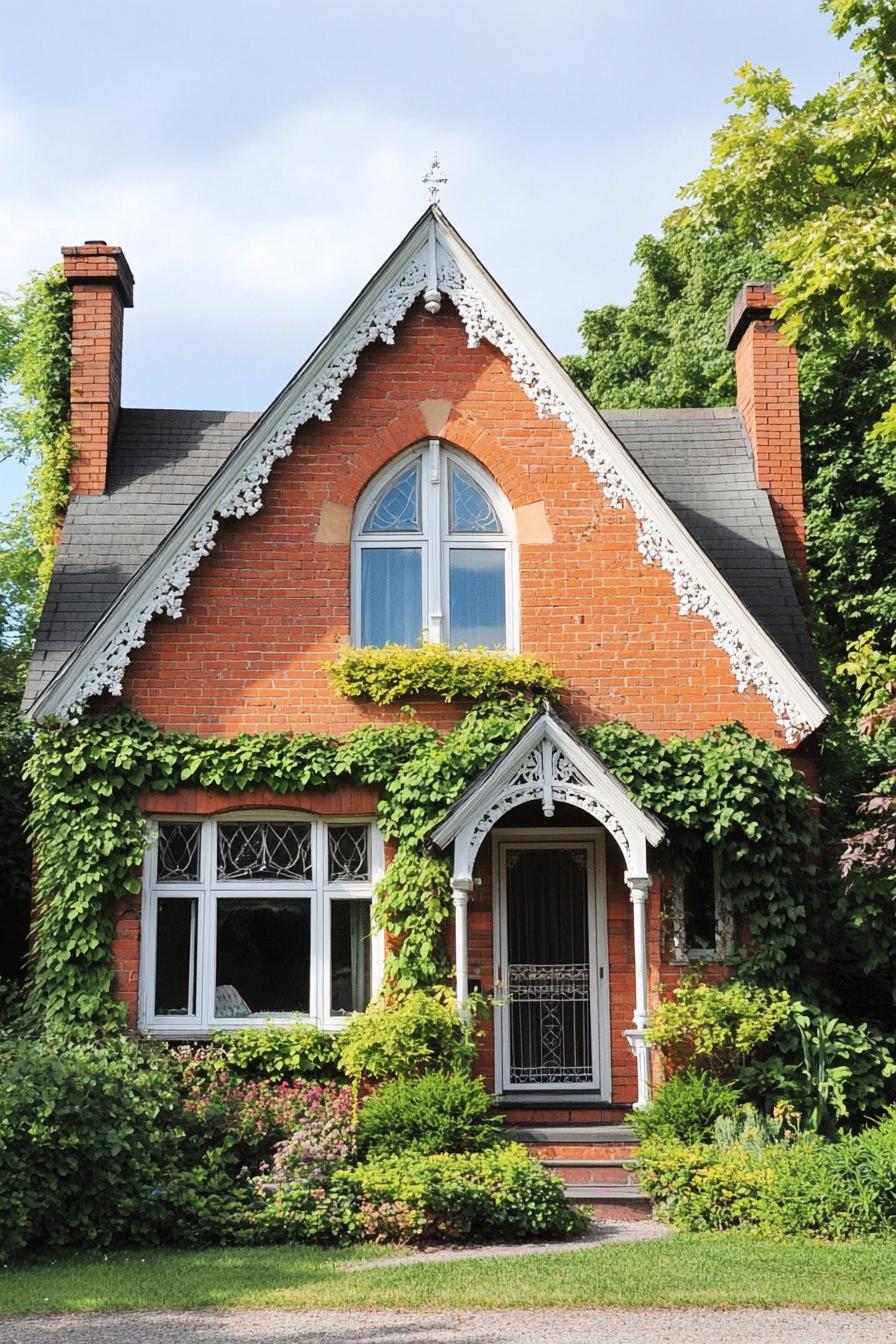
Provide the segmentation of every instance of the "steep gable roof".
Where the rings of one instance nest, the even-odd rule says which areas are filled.
[[[727,652],[738,687],[752,686],[770,700],[789,740],[796,741],[821,723],[827,709],[803,673],[758,620],[604,418],[595,411],[436,206],[424,215],[270,407],[249,425],[204,486],[178,511],[178,501],[156,501],[178,517],[101,613],[100,603],[109,599],[116,574],[88,589],[96,598],[93,623],[69,653],[64,646],[74,635],[63,579],[51,592],[32,678],[34,717],[69,714],[83,701],[107,689],[118,694],[131,651],[143,643],[146,627],[157,612],[178,617],[191,572],[212,549],[221,518],[246,516],[262,508],[264,487],[275,460],[290,453],[296,428],[313,418],[328,419],[345,380],[353,374],[361,351],[374,339],[393,340],[395,328],[421,293],[429,307],[445,295],[458,310],[472,345],[485,339],[508,357],[513,375],[542,417],[556,416],[570,428],[572,453],[582,458],[613,505],[632,509],[638,520],[638,547],[647,564],[661,564],[671,575],[683,614],[698,614],[711,622],[716,643]],[[115,488],[114,465],[109,495],[95,502],[74,500],[64,534],[59,567],[81,563],[75,538],[98,526],[127,519],[126,496],[138,483],[125,479]],[[199,469],[204,456],[197,448],[192,467]],[[115,545],[110,542],[109,561],[115,571]],[[53,648],[50,633],[63,635]]]

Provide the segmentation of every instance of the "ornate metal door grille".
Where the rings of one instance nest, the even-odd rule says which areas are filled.
[[[522,849],[506,851],[508,962],[506,982],[509,1046],[509,1083],[514,1086],[585,1085],[596,1083],[592,1026],[594,984],[591,951],[588,876],[584,849]]]

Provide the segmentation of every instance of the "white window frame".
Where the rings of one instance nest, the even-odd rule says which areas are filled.
[[[385,871],[382,833],[368,816],[322,816],[293,811],[245,809],[201,817],[180,814],[160,815],[148,822],[143,877],[138,1024],[142,1030],[170,1039],[198,1039],[217,1031],[261,1027],[270,1022],[305,1022],[333,1032],[342,1029],[349,1017],[331,1015],[330,915],[332,900],[361,900],[372,904],[376,886]],[[216,912],[218,900],[255,895],[311,900],[309,1013],[273,1013],[260,1017],[214,1017]],[[252,821],[289,822],[311,825],[312,880],[219,880],[217,876],[217,824]],[[197,903],[195,1014],[155,1015],[155,978],[159,899],[195,899]],[[158,826],[162,822],[200,825],[200,873],[198,882],[157,882]],[[367,881],[332,883],[328,880],[328,827],[356,826],[368,827],[370,873]],[[385,948],[384,932],[371,926],[370,946],[372,1000],[381,987]]]
[[[733,942],[733,912],[729,894],[724,891],[721,880],[720,854],[717,848],[713,848],[713,887],[716,939],[713,947],[686,946],[686,925],[684,901],[684,877],[677,877],[673,889],[673,937],[674,961],[678,964],[723,961],[729,955]]]
[[[421,589],[423,608],[420,614],[420,637],[423,642],[450,644],[449,551],[456,549],[499,550],[505,553],[505,651],[518,652],[520,623],[517,537],[512,507],[494,480],[473,458],[436,437],[415,444],[384,466],[359,495],[355,509],[352,533],[351,587],[351,642],[358,647],[362,640],[361,572],[364,549],[421,549]],[[415,460],[420,459],[420,530],[415,532],[363,533],[364,523],[379,494]],[[449,463],[453,461],[467,473],[490,501],[502,530],[498,533],[450,533]]]

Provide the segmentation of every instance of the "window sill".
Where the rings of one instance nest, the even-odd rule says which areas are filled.
[[[330,1020],[318,1023],[304,1017],[280,1017],[233,1019],[216,1022],[212,1025],[196,1023],[171,1024],[158,1022],[138,1024],[138,1031],[145,1036],[162,1040],[209,1040],[221,1032],[233,1032],[241,1030],[261,1030],[272,1027],[308,1026],[336,1035],[358,1014],[336,1020]]]

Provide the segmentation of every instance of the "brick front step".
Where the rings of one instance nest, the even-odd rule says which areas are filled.
[[[608,1186],[623,1186],[636,1194],[640,1194],[640,1184],[636,1173],[626,1168],[628,1164],[621,1161],[606,1161],[584,1160],[576,1161],[540,1158],[542,1164],[554,1174],[560,1176],[567,1185]]]
[[[637,1143],[569,1143],[545,1144],[527,1141],[526,1145],[531,1154],[542,1160],[560,1159],[568,1161],[615,1161],[632,1161],[637,1156]]]
[[[596,1193],[596,1187],[570,1187],[566,1188],[569,1198],[578,1204],[586,1205],[590,1215],[609,1222],[644,1220],[652,1218],[652,1210],[650,1200],[643,1195],[634,1198],[623,1189],[619,1192],[607,1188],[603,1193]]]
[[[543,1125],[560,1126],[582,1124],[613,1126],[622,1123],[630,1113],[630,1107],[602,1108],[581,1107],[569,1104],[533,1105],[505,1104],[499,1107],[506,1123],[513,1125]]]
[[[512,1136],[525,1145],[533,1156],[538,1158],[546,1168],[563,1180],[569,1197],[577,1202],[586,1202],[608,1218],[650,1217],[650,1201],[642,1192],[636,1171],[630,1170],[630,1163],[637,1157],[638,1141],[633,1129],[624,1123],[604,1124],[554,1124],[543,1125],[518,1125]]]

